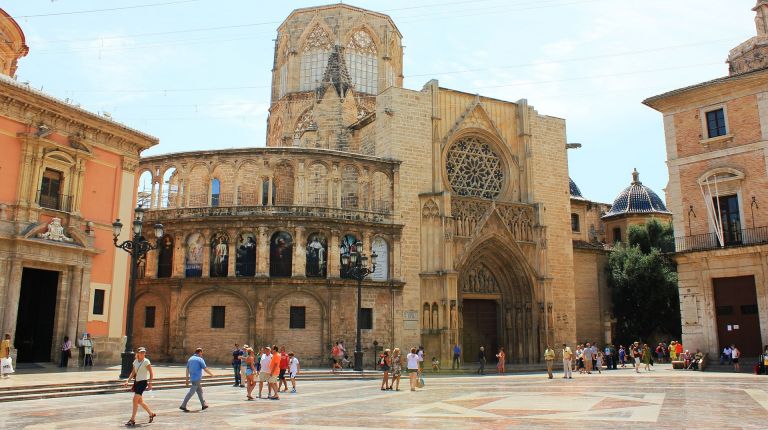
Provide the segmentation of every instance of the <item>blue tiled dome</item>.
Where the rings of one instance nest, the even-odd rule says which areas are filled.
[[[627,214],[662,213],[669,214],[669,212],[660,198],[655,192],[641,183],[639,179],[639,174],[636,169],[632,172],[633,180],[629,187],[625,188],[615,199],[609,212],[601,218],[605,218]]]
[[[583,197],[580,190],[573,180],[569,177],[570,192],[570,196],[573,197],[579,198],[583,198]]]

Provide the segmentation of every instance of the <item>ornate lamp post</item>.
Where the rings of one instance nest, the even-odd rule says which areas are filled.
[[[355,245],[355,250],[342,255],[342,264],[348,268],[347,273],[349,277],[357,280],[357,308],[356,331],[356,342],[354,356],[354,370],[359,371],[363,371],[363,357],[361,339],[361,286],[362,282],[366,277],[374,272],[376,267],[377,254],[373,252],[370,258],[371,268],[368,267],[368,257],[362,251],[363,243],[359,241]]]
[[[122,361],[120,377],[122,379],[126,378],[130,375],[135,355],[133,348],[132,342],[136,281],[138,277],[138,263],[141,257],[145,256],[150,250],[157,249],[160,238],[164,235],[164,229],[162,224],[155,224],[154,231],[157,242],[153,244],[147,241],[141,236],[143,224],[144,210],[140,204],[135,210],[135,217],[133,221],[133,234],[132,239],[118,244],[118,238],[121,232],[123,226],[118,218],[113,224],[113,242],[116,247],[122,249],[131,255],[131,266],[127,312],[126,329],[126,340],[125,349],[121,356]]]

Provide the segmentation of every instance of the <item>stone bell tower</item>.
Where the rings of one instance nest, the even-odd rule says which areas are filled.
[[[768,0],[758,0],[756,5],[752,10],[756,12],[755,20],[756,32],[756,36],[749,39],[730,51],[727,61],[729,64],[729,73],[731,76],[740,74],[763,68],[768,67]]]
[[[375,119],[376,96],[388,87],[402,85],[402,36],[389,16],[343,4],[295,9],[278,28],[275,47],[270,114],[268,120],[267,146],[275,147],[288,146],[329,149],[362,153],[373,153],[373,137],[359,130]]]

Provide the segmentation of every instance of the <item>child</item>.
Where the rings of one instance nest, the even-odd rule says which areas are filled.
[[[438,372],[438,374],[440,370],[439,367],[439,359],[438,361],[436,357],[433,357],[432,360],[432,368],[434,372]]]
[[[596,366],[595,366],[598,371],[599,374],[601,374],[601,370],[603,363],[604,359],[604,355],[602,351],[599,351],[596,358]]]
[[[289,359],[288,363],[289,367],[289,375],[291,382],[292,386],[291,393],[296,393],[296,377],[298,374],[300,369],[299,362],[298,358],[296,358],[293,352],[289,352],[288,355]]]

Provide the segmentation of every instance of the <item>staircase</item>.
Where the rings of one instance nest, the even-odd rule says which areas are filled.
[[[67,383],[47,385],[37,385],[6,387],[0,387],[0,402],[6,402],[92,395],[125,393],[129,390],[122,385],[124,381],[115,379],[107,381],[88,381],[73,383]],[[307,371],[301,373],[301,381],[328,380],[341,380],[374,379],[381,377],[381,373],[372,371],[354,372],[348,371],[334,374],[327,371]],[[154,378],[153,383],[153,390],[182,389],[186,387],[184,377],[169,377],[167,378]],[[204,386],[219,386],[232,385],[233,381],[232,375],[211,377],[204,377]]]

